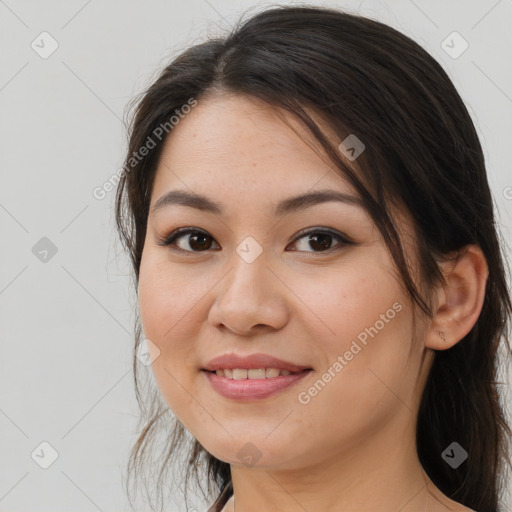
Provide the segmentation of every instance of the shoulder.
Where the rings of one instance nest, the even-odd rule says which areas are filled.
[[[450,507],[452,512],[478,512],[474,510],[459,503],[453,502],[455,505],[454,507]]]
[[[444,495],[442,501],[440,501],[440,505],[439,512],[443,511],[444,512],[478,512],[474,510],[445,496]]]

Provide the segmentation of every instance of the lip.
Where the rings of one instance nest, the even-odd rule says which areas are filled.
[[[275,378],[255,379],[245,379],[235,380],[220,376],[205,370],[200,371],[205,376],[214,390],[218,393],[226,398],[241,401],[248,401],[266,398],[293,385],[311,373],[313,370],[306,369],[289,375],[281,375]]]
[[[240,356],[232,353],[219,356],[211,360],[204,366],[203,370],[212,371],[214,372],[218,369],[233,369],[238,368],[243,369],[276,368],[282,370],[287,370],[293,373],[298,373],[308,369],[313,369],[309,366],[304,366],[296,364],[276,358],[267,354],[258,353],[247,356]],[[281,378],[276,376],[276,379]]]

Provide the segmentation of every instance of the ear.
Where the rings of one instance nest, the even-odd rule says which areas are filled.
[[[469,245],[458,251],[454,259],[439,263],[447,284],[440,285],[436,291],[434,306],[434,313],[427,330],[425,343],[427,347],[436,350],[444,350],[452,347],[469,333],[477,321],[483,306],[488,275],[488,268],[486,260],[480,247],[476,245]]]

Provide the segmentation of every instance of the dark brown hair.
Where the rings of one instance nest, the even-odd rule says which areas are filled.
[[[226,37],[215,37],[185,50],[166,67],[138,101],[131,123],[128,153],[116,197],[116,220],[121,239],[129,254],[137,284],[154,177],[165,136],[142,158],[132,159],[163,124],[193,98],[199,102],[218,93],[242,94],[257,98],[303,122],[325,150],[337,172],[354,186],[385,241],[410,297],[428,317],[433,315],[428,299],[424,298],[409,274],[401,241],[390,214],[390,204],[399,205],[409,214],[416,231],[421,280],[427,293],[444,280],[437,264],[470,243],[478,245],[486,258],[489,273],[482,312],[472,330],[449,350],[437,351],[418,410],[417,447],[421,464],[436,486],[450,498],[480,512],[496,512],[510,461],[510,430],[501,401],[498,358],[501,345],[507,370],[511,353],[509,338],[511,304],[499,231],[496,223],[481,145],[471,118],[459,94],[441,66],[413,40],[379,21],[325,7],[276,5],[238,23]],[[181,423],[172,416],[155,389],[151,398],[140,396],[138,372],[141,366],[133,356],[134,375],[143,428],[130,456],[129,473],[144,468],[146,449],[151,447],[155,436],[167,426],[157,489],[161,488],[167,469],[188,435]],[[197,440],[189,437],[190,449],[185,465],[185,489],[191,476],[207,478],[209,497],[214,497],[211,512],[219,512],[233,492],[229,465],[208,453]],[[364,142],[366,149],[357,160],[359,173],[355,173],[308,112],[320,114],[338,134],[340,143],[351,133]],[[440,455],[455,440],[470,454],[467,460],[455,470]],[[141,338],[140,319],[135,320],[135,349]]]

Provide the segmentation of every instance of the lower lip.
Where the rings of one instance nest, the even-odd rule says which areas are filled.
[[[286,375],[282,375],[273,378],[257,379],[230,379],[202,369],[202,371],[208,379],[213,389],[226,398],[244,401],[244,400],[263,399],[291,386],[299,381],[311,372],[311,370],[305,370],[295,374]]]

